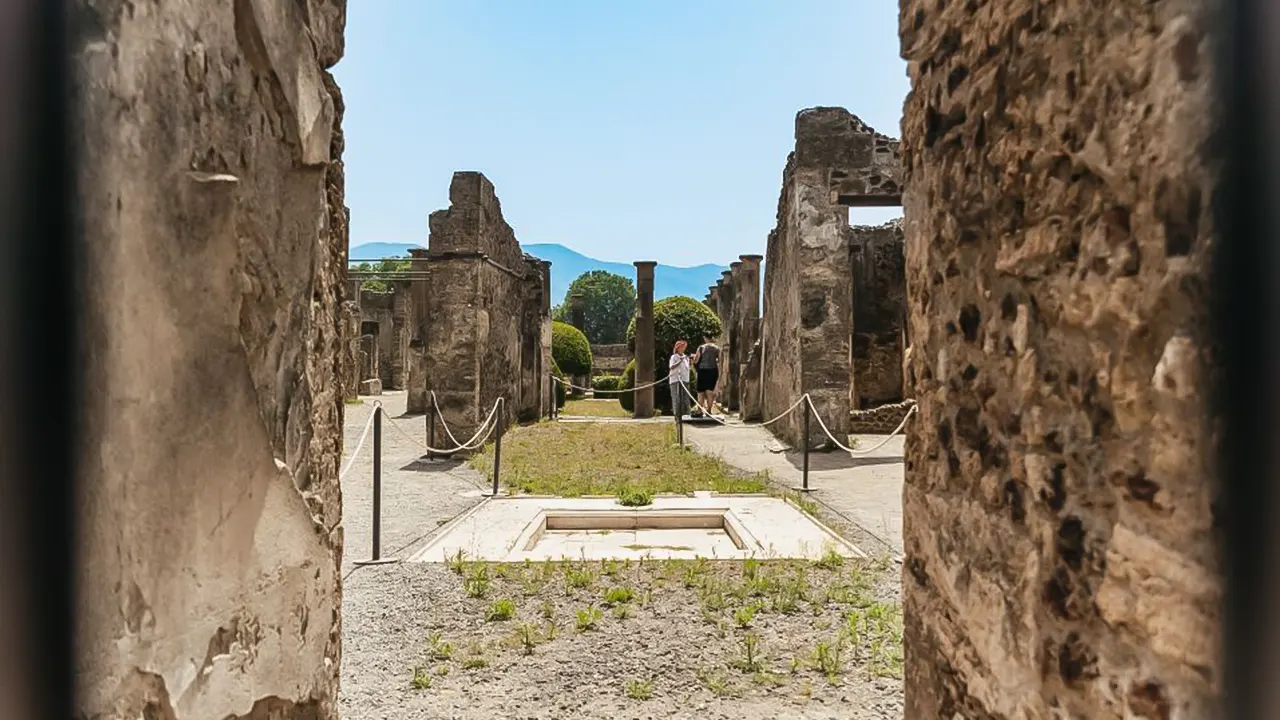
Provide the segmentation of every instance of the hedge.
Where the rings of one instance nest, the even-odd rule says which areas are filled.
[[[552,355],[557,364],[570,376],[589,376],[591,371],[592,357],[590,345],[585,335],[577,328],[567,323],[559,322],[552,322]]]
[[[600,375],[594,377],[591,383],[593,390],[607,392],[612,395],[612,391],[618,390],[621,380],[621,376],[617,375]]]

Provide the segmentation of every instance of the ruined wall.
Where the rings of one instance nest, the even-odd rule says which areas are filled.
[[[911,373],[920,410],[907,441],[904,501],[906,653],[906,718],[1221,718],[1221,576],[1215,515],[1214,431],[1205,400],[1212,371],[1206,321],[1216,161],[1209,156],[1216,111],[1210,88],[1209,4],[1175,0],[1041,3],[1028,0],[973,6],[904,0],[900,16],[903,53],[913,82],[903,121]]]
[[[376,341],[378,352],[377,364],[378,376],[384,389],[395,389],[393,378],[393,355],[396,349],[393,304],[393,292],[362,290],[360,311],[362,327],[369,323],[377,323],[377,332],[374,336]]]
[[[481,423],[499,397],[506,398],[505,423],[534,411],[541,415],[542,397],[532,397],[549,365],[549,270],[542,261],[523,254],[513,231],[503,218],[493,184],[479,172],[456,172],[451,180],[449,208],[430,214],[427,303],[430,328],[425,344],[424,375],[428,388],[435,391],[447,424],[469,434]],[[437,427],[436,447],[449,447],[443,427]],[[523,341],[537,331],[539,347]],[[522,361],[522,352],[531,356]]]
[[[78,623],[77,716],[85,717],[237,718],[241,717],[334,718],[339,654],[339,562],[342,549],[338,471],[341,436],[338,336],[347,211],[341,207],[340,95],[326,69],[341,57],[344,2],[243,0],[233,3],[166,6],[76,0],[82,32],[73,62],[77,77],[86,286],[85,386]]]
[[[632,355],[627,344],[591,344],[593,372],[596,375],[621,375]]]
[[[777,224],[768,241],[765,269],[765,313],[762,331],[763,415],[770,418],[781,413],[803,393],[810,393],[818,413],[837,438],[849,432],[852,314],[852,270],[850,262],[847,206],[892,205],[899,203],[897,142],[878,133],[843,108],[822,107],[799,111],[795,123],[795,150],[787,159],[778,206]],[[770,427],[793,447],[802,443],[803,415],[796,411]],[[812,423],[810,442],[823,442],[822,432]]]
[[[848,229],[848,243],[852,276],[853,306],[851,400],[854,408],[864,409],[901,401],[903,384],[903,339],[905,327],[906,303],[903,234],[901,220],[895,220],[880,226],[855,226]]]

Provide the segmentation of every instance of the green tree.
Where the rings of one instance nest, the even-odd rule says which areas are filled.
[[[590,376],[592,361],[591,349],[586,337],[580,330],[566,323],[555,321],[552,325],[552,352],[553,358],[558,367],[570,376]]]
[[[406,272],[412,269],[412,263],[410,259],[384,258],[375,263],[365,262],[354,264],[349,269],[353,271],[379,273],[391,273]],[[380,278],[367,278],[362,281],[360,289],[375,292],[388,292],[392,289],[390,281]]]
[[[633,282],[629,278],[602,270],[594,270],[582,274],[571,283],[568,295],[581,294],[583,298],[584,332],[590,342],[597,344],[623,343],[627,325],[635,310],[636,292]],[[568,300],[554,308],[553,319],[563,322],[572,322]]]

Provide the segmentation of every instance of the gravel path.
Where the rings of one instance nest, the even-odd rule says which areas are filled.
[[[834,682],[804,665],[818,642],[835,638],[850,607],[835,601],[807,604],[796,614],[763,610],[750,630],[759,634],[771,674],[748,673],[728,666],[740,653],[744,632],[734,624],[732,605],[707,617],[701,589],[690,588],[653,561],[616,578],[600,578],[589,588],[569,591],[561,575],[549,577],[544,588],[532,591],[522,566],[509,578],[491,578],[492,587],[483,599],[466,596],[462,577],[446,566],[415,563],[357,567],[352,562],[370,556],[372,437],[342,484],[345,531],[341,713],[348,720],[454,718],[462,720],[501,718],[732,718],[750,720],[772,718],[873,720],[902,717],[902,685],[899,679],[875,677],[854,661]],[[455,462],[419,462],[422,449],[387,424],[383,433],[383,556],[408,557],[448,520],[479,502],[484,476]],[[576,633],[576,612],[602,600],[603,591],[617,582],[644,592],[647,600],[632,603],[631,616],[621,620],[607,609],[596,631]],[[372,398],[347,407],[345,447],[352,451],[372,411]],[[898,569],[876,571],[867,598],[897,603]],[[417,437],[422,417],[402,418],[405,394],[391,393],[379,397],[389,418]],[[486,622],[485,614],[501,596],[515,600],[517,617],[505,622]],[[742,563],[717,562],[708,573],[728,584],[742,577]],[[523,623],[542,640],[528,656],[513,638]],[[652,681],[652,698],[638,699],[628,696],[629,683]],[[455,646],[451,659],[436,659],[432,636]],[[549,612],[557,628],[556,637],[546,642]],[[483,656],[488,666],[467,668],[468,659]],[[414,688],[414,668],[420,669],[426,688]],[[790,664],[798,657],[803,665],[793,674]]]

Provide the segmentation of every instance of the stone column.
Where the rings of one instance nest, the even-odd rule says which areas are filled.
[[[740,279],[737,285],[737,304],[740,308],[737,381],[739,409],[743,418],[760,416],[760,395],[759,388],[761,367],[759,361],[752,367],[748,361],[759,337],[760,309],[760,293],[759,276],[760,264],[763,259],[762,255],[741,255]]]
[[[570,318],[570,324],[585,333],[585,298],[579,293],[573,293],[568,296],[567,300]]]
[[[353,302],[359,307],[361,304],[361,292],[362,280],[358,279],[347,280],[347,300]]]
[[[393,285],[392,306],[393,326],[392,330],[391,369],[391,389],[402,390],[408,387],[408,357],[411,317],[410,309],[411,303],[409,283],[398,282]]]
[[[637,387],[651,383],[655,380],[654,318],[653,314],[654,272],[657,263],[652,261],[638,261],[634,263],[637,270],[637,302],[635,344],[635,360],[636,364],[635,383]],[[652,416],[654,407],[654,391],[652,387],[634,391],[634,418],[648,418]]]
[[[539,370],[541,387],[540,398],[542,416],[549,416],[552,410],[553,396],[554,389],[550,377],[550,371],[552,363],[551,348],[552,339],[551,296],[551,270],[552,262],[543,260],[540,270],[542,277],[542,305],[540,309],[541,334],[540,345],[540,361]]]
[[[340,345],[340,363],[341,391],[344,401],[354,401],[358,399],[360,375],[360,313],[358,305],[350,300],[342,304],[340,311],[341,322]]]
[[[709,287],[703,302],[713,313],[717,313],[718,317],[718,287],[713,285]]]
[[[426,277],[429,260],[426,248],[413,248],[409,250],[411,257],[410,269],[416,275],[409,282],[409,307],[411,318],[409,329],[409,349],[408,358],[406,412],[412,414],[426,413],[429,405],[426,388],[425,365],[425,340],[428,331],[427,327],[429,287]]]
[[[723,271],[720,279],[717,283],[719,303],[718,312],[722,327],[722,331],[719,340],[723,355],[726,359],[729,351],[729,328],[730,312],[732,305],[732,276],[730,271]]]
[[[427,306],[430,289],[426,279],[427,269],[429,264],[428,251],[424,248],[414,248],[409,250],[411,257],[411,270],[415,276],[411,281],[411,309],[413,317],[413,322],[411,332],[412,337],[425,340],[428,330],[428,315]]]
[[[416,337],[409,341],[407,357],[407,387],[406,412],[410,414],[425,414],[428,410],[429,402],[426,390],[425,373],[425,349],[423,339]]]
[[[741,337],[743,309],[739,289],[741,283],[743,262],[736,261],[730,264],[729,283],[729,295],[732,299],[728,328],[729,349],[728,360],[725,367],[726,381],[724,388],[725,404],[729,411],[736,412],[740,409],[739,376],[742,362],[750,348],[744,345]]]

